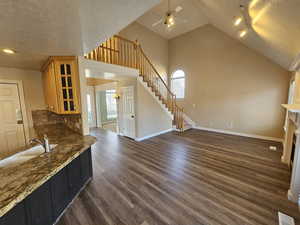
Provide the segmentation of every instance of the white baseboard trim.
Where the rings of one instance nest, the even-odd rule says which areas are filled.
[[[164,130],[153,134],[149,135],[139,138],[135,138],[134,140],[139,142],[153,137],[166,133],[170,132],[174,130],[174,128],[169,128],[171,129]]]
[[[183,119],[189,124],[193,127],[197,126],[196,125],[196,123],[189,117],[184,113],[183,114]]]
[[[209,128],[197,126],[196,126],[192,128],[202,130],[208,131],[220,133],[233,135],[247,137],[260,139],[274,141],[283,143],[283,139],[279,138],[277,138],[265,136],[250,134],[236,132],[224,130],[218,129]]]

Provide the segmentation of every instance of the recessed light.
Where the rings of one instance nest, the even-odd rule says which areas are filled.
[[[247,34],[247,30],[242,30],[242,32],[241,30],[239,34],[240,38],[242,38]]]
[[[3,52],[7,54],[15,54],[15,51],[11,49],[6,49],[8,48],[4,49],[3,48]]]
[[[243,19],[242,17],[237,17],[234,22],[235,27],[236,26],[239,26],[241,23]]]

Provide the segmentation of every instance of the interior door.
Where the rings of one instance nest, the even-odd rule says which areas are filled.
[[[131,138],[135,138],[136,137],[135,130],[135,116],[134,91],[134,87],[132,86],[128,86],[130,87],[122,87],[121,89],[122,93],[121,97],[122,103],[122,114],[121,118],[122,122],[122,133],[123,135]]]
[[[25,146],[26,142],[25,141],[25,136],[21,109],[18,88],[17,84],[8,84],[0,83],[0,158],[3,158],[7,156],[15,153]]]

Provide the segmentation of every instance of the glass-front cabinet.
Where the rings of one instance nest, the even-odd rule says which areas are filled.
[[[80,113],[79,90],[79,86],[78,67],[77,58],[69,56],[59,56],[57,57],[50,57],[47,63],[43,68],[43,79],[45,100],[49,111],[59,114],[75,114]]]

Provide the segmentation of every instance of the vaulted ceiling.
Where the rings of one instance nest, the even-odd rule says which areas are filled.
[[[49,55],[82,55],[95,48],[98,44],[119,31],[155,5],[161,0],[64,0],[55,1],[51,0],[0,0],[0,28],[1,32],[0,39],[0,49],[9,48],[16,50],[17,54],[13,55],[6,55],[1,50],[0,57],[0,66],[33,69],[40,69],[41,65]]]
[[[0,48],[11,48],[16,50],[17,54],[9,56],[0,52],[0,66],[5,66],[32,69],[39,69],[41,65],[49,55],[82,55],[94,48],[102,41],[114,34],[138,18],[138,22],[168,39],[172,38],[209,23],[231,36],[238,39],[249,47],[259,52],[288,70],[293,61],[300,52],[300,0],[170,0],[172,10],[181,5],[182,10],[176,15],[179,19],[175,28],[168,33],[162,25],[153,27],[152,24],[162,18],[167,9],[167,0],[80,0],[62,0],[58,1],[48,0],[1,0],[0,5]],[[245,38],[239,39],[238,32],[244,25],[238,28],[233,26],[233,18],[240,14],[239,4],[250,4],[247,14],[252,21],[252,28]]]
[[[175,9],[178,5],[184,8],[175,16],[180,19],[175,28],[168,32],[162,24],[153,27],[152,24],[157,21],[163,16],[167,9],[167,0],[163,0],[160,4],[149,11],[142,16],[137,21],[157,33],[166,38],[170,39],[208,23],[213,25],[234,38],[238,39],[250,48],[254,49],[288,70],[291,64],[300,52],[300,0],[171,0],[171,9]],[[247,35],[242,39],[238,38],[238,34],[241,29],[246,28],[245,23],[238,27],[233,26],[233,21],[235,16],[241,15],[240,4],[250,5],[246,13],[249,17],[249,21],[252,25]]]

